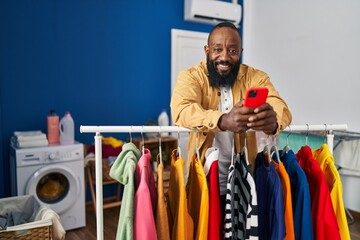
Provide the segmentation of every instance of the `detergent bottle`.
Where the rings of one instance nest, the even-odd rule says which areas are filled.
[[[71,116],[70,112],[66,112],[64,116],[61,118],[59,127],[60,133],[60,144],[64,145],[69,144],[74,144],[75,140],[74,122],[72,117]]]
[[[167,110],[163,110],[158,117],[158,125],[161,126],[169,126],[169,117],[166,111]],[[167,132],[163,132],[162,131],[161,136],[167,136],[170,134]]]
[[[47,133],[48,143],[51,144],[58,144],[60,143],[59,134],[59,117],[54,110],[51,110],[49,115],[47,117]]]

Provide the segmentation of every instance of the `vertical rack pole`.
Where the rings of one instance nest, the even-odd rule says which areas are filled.
[[[103,238],[103,204],[102,173],[102,137],[100,133],[96,131],[96,134],[94,138],[95,140],[95,160],[96,192],[96,211],[97,233],[97,238],[98,240],[102,240]]]

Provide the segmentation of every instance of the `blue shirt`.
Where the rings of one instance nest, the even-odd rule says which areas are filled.
[[[285,229],[284,212],[284,202],[282,192],[282,188],[279,176],[272,162],[268,167],[267,160],[263,152],[257,154],[255,165],[256,165],[255,172],[255,182],[258,201],[258,231],[260,240],[265,239],[265,240],[272,239],[284,239],[286,233]]]
[[[292,201],[294,222],[295,239],[303,239],[310,240],[314,239],[313,234],[312,222],[311,213],[311,203],[309,187],[305,173],[298,163],[297,159],[293,151],[289,150],[284,156],[280,149],[279,154],[287,172],[289,176],[290,180],[292,197]]]

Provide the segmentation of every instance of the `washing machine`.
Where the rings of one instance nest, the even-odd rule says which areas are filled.
[[[49,207],[55,211],[60,217],[60,221],[64,229],[69,230],[86,226],[85,207],[85,193],[84,170],[84,159],[83,144],[76,142],[75,144],[67,145],[50,145],[46,147],[24,148],[20,149],[10,146],[10,165],[12,173],[11,176],[11,191],[13,196],[26,195],[33,195],[40,203]]]

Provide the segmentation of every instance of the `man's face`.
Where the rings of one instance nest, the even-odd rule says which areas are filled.
[[[241,41],[239,33],[235,30],[227,27],[223,27],[214,30],[211,35],[209,39],[208,46],[205,46],[205,53],[207,56],[207,65],[209,73],[210,79],[210,84],[215,87],[224,86],[228,85],[232,86],[237,76],[239,68],[240,62],[239,62],[242,50],[241,45]]]

